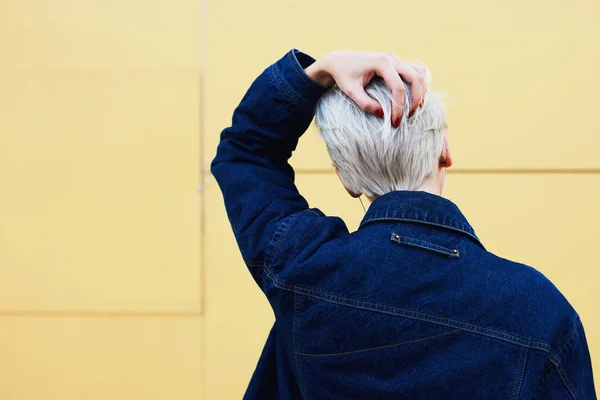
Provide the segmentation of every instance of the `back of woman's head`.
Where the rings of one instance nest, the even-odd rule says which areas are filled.
[[[343,183],[349,191],[376,197],[395,190],[415,190],[437,168],[444,146],[443,131],[445,127],[446,112],[440,94],[428,90],[422,108],[417,109],[412,117],[407,117],[408,112],[404,112],[399,127],[392,127],[391,120],[392,93],[381,78],[375,77],[365,88],[366,92],[380,103],[384,113],[383,119],[364,111],[337,87],[331,89],[323,95],[317,106],[316,115],[316,122],[329,153]],[[411,105],[410,87],[406,84],[405,105]]]

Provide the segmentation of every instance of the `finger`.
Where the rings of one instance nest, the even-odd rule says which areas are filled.
[[[420,74],[424,77],[424,84],[425,88],[423,98],[420,103],[419,107],[422,108],[424,104],[425,98],[427,94],[431,79],[429,71],[426,65],[421,61],[417,60],[417,62],[410,62],[411,66]]]
[[[420,73],[419,70],[413,67],[412,63],[401,60],[397,60],[395,65],[397,73],[401,76],[401,78],[411,86],[411,104],[409,117],[413,115],[416,110],[424,100],[426,89],[425,74]]]
[[[422,108],[424,104],[425,98],[426,97],[429,85],[429,81],[430,79],[428,70],[426,66],[412,62],[410,62],[411,66],[421,75],[424,77],[424,84],[425,88],[424,90],[423,97],[419,105],[419,108]]]
[[[379,102],[368,95],[365,91],[363,86],[359,85],[355,85],[345,88],[341,88],[343,92],[355,102],[363,111],[376,115],[381,118],[384,116],[383,110]]]
[[[424,66],[414,62],[408,62],[412,67],[414,69],[420,74],[424,76],[426,76],[427,70]]]
[[[420,74],[425,78],[425,92],[427,92],[428,88],[430,85],[431,81],[431,77],[430,72],[428,68],[425,64],[425,63],[419,60],[414,61],[416,62],[410,62],[410,63],[417,71]]]
[[[399,126],[405,106],[404,102],[405,92],[406,90],[403,82],[393,65],[389,60],[381,62],[376,69],[376,74],[383,78],[386,84],[390,89],[392,93],[392,113],[391,117],[392,125],[396,127]]]

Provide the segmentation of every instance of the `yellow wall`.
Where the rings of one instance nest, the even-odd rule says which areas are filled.
[[[4,400],[31,399],[199,399],[202,389],[203,321],[201,317],[201,276],[200,109],[200,34],[201,4],[197,1],[52,0],[0,1],[0,195],[0,398]]]
[[[241,398],[273,320],[272,312],[242,263],[223,209],[221,194],[207,171],[221,129],[229,124],[232,111],[255,75],[293,46],[317,56],[334,49],[385,50],[427,62],[433,73],[434,89],[448,93],[450,135],[455,165],[448,178],[445,194],[461,207],[488,248],[497,254],[535,266],[553,280],[582,315],[594,363],[600,365],[600,323],[595,319],[600,302],[596,238],[600,236],[600,120],[595,117],[600,83],[600,53],[596,50],[600,27],[594,19],[600,11],[598,1],[508,1],[492,3],[473,0],[422,2],[378,2],[263,0],[252,1],[228,0],[92,0],[13,0],[0,2],[0,241],[0,399],[220,399]],[[299,187],[314,207],[342,216],[353,230],[364,214],[357,200],[350,199],[337,181],[318,135],[311,127],[293,159]]]

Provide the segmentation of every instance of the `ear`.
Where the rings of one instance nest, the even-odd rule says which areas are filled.
[[[441,166],[447,168],[451,167],[453,162],[452,157],[450,151],[448,137],[448,133],[447,129],[444,129],[443,133],[444,141],[444,150],[440,156],[440,160],[439,161]]]
[[[361,196],[361,193],[356,193],[352,191],[349,189],[344,185],[345,188],[350,195],[351,196],[354,198],[357,198]],[[340,177],[338,169],[337,169],[334,164],[334,168],[338,177],[340,180],[341,182],[341,177]],[[343,180],[342,183],[343,185]]]

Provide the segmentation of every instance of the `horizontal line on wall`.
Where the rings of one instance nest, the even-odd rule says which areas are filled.
[[[475,174],[600,174],[600,168],[581,169],[563,168],[565,169],[555,168],[533,169],[522,169],[518,168],[512,169],[478,169],[456,168],[448,168],[448,174],[462,175]],[[296,169],[295,174],[328,174],[335,173],[334,169]]]
[[[32,316],[41,317],[162,317],[201,317],[202,313],[199,311],[131,311],[89,310],[0,310],[0,317],[14,317],[23,316],[28,317]]]
[[[497,174],[497,175],[522,174],[532,175],[539,174],[572,174],[587,175],[600,174],[600,168],[591,168],[587,169],[583,168],[565,168],[525,169],[518,168],[512,169],[484,169],[452,168],[448,168],[448,174],[458,175]],[[334,169],[295,169],[295,175],[320,175],[335,174]],[[207,176],[213,176],[209,171],[205,171]]]
[[[193,72],[197,72],[201,70],[201,65],[172,65],[150,66],[135,65],[125,66],[110,65],[104,66],[87,66],[83,65],[79,66],[73,65],[72,66],[66,65],[62,66],[58,65],[40,66],[32,66],[22,65],[24,66],[10,67],[0,66],[0,73],[9,72],[18,75],[24,73],[34,73],[42,75],[50,73],[72,73],[73,71],[84,72],[104,73],[111,72],[133,72],[137,71],[154,72],[176,72],[180,71]]]

